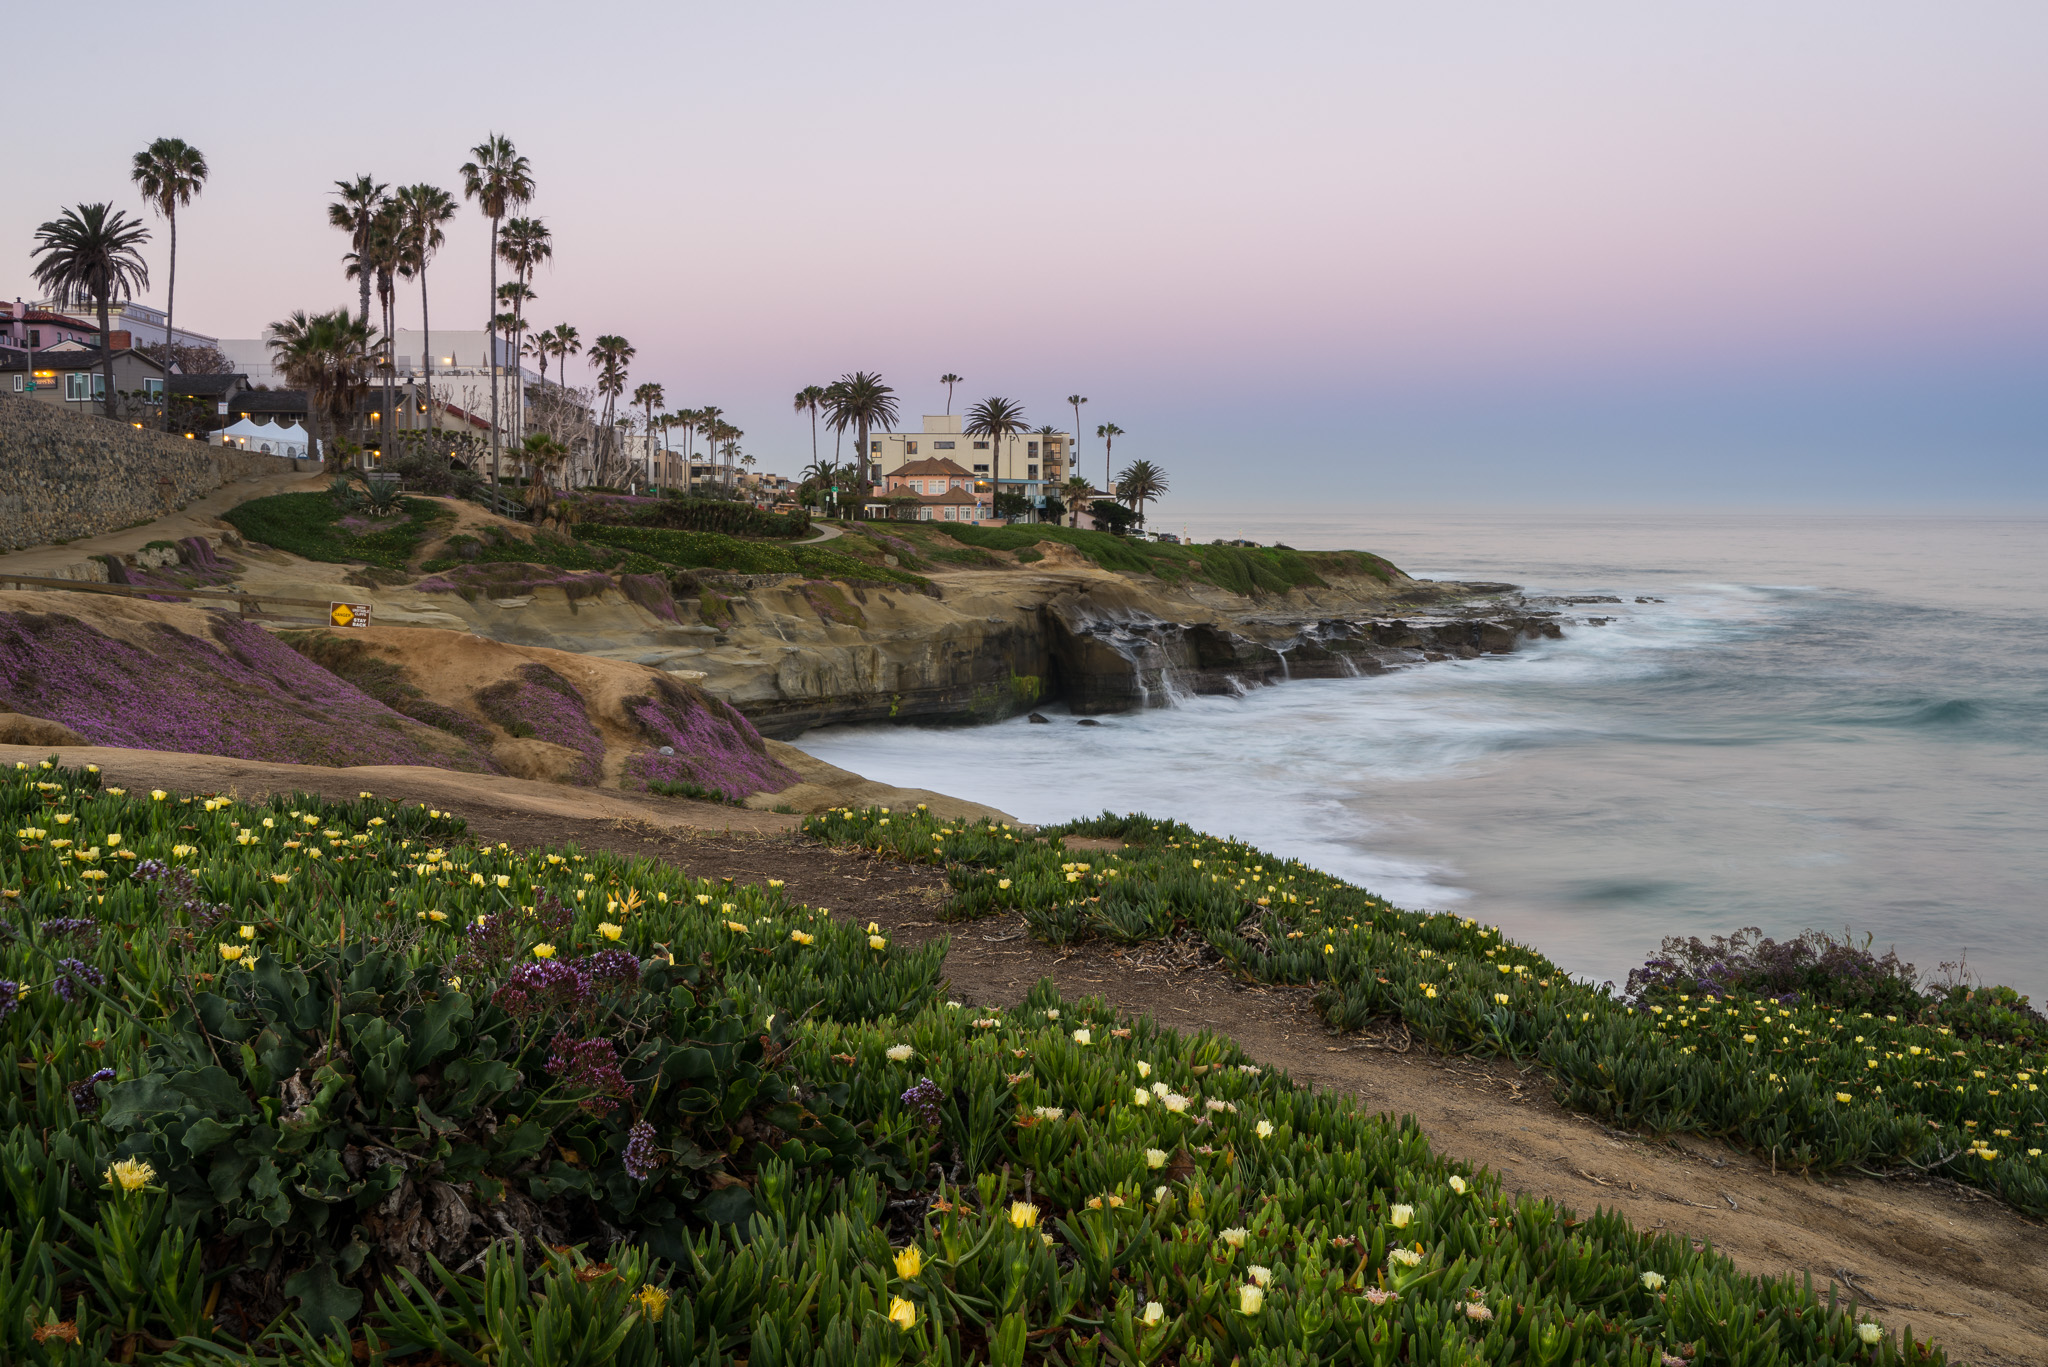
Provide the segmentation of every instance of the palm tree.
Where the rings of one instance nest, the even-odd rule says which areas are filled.
[[[794,412],[810,412],[813,437],[813,465],[817,460],[817,421],[819,412],[827,396],[825,386],[809,385],[797,392],[794,401]]]
[[[518,321],[514,324],[513,356],[520,356],[524,329],[524,303],[535,297],[528,286],[538,265],[552,258],[552,233],[539,218],[521,218],[507,219],[500,234],[498,250],[501,258],[513,268],[519,293],[507,296],[501,286],[500,297],[513,300]],[[515,427],[525,410],[522,402],[513,406]]]
[[[1078,517],[1082,507],[1082,503],[1093,491],[1091,482],[1079,474],[1073,474],[1068,477],[1060,488],[1069,512],[1069,526],[1078,527]]]
[[[707,457],[715,472],[717,462],[718,446],[725,425],[722,420],[723,409],[713,405],[707,405],[697,410],[697,430],[704,438],[707,448]]]
[[[986,436],[991,442],[997,495],[1001,493],[1002,476],[1000,458],[1006,442],[1025,429],[1022,406],[1006,398],[996,397],[983,400],[968,410],[964,432],[972,436]]]
[[[569,357],[578,354],[582,349],[578,330],[565,322],[557,325],[552,331],[552,337],[548,344],[548,349],[558,363],[558,384],[566,388],[566,362]]]
[[[375,283],[382,335],[377,365],[383,381],[384,398],[380,413],[379,457],[390,453],[392,442],[381,434],[394,430],[395,420],[393,393],[395,366],[391,351],[395,326],[395,277],[408,272],[402,208],[392,199],[382,199],[375,209],[364,243],[345,273],[349,277]]]
[[[869,433],[874,427],[889,428],[898,421],[898,408],[893,389],[885,384],[877,373],[857,371],[843,376],[828,387],[825,402],[831,424],[841,433],[850,425],[857,433],[856,463],[857,478],[864,476],[870,464]]]
[[[493,133],[471,151],[475,159],[462,165],[465,198],[478,200],[480,210],[491,220],[490,263],[491,336],[489,361],[493,486],[499,484],[502,443],[497,373],[497,338],[496,315],[500,224],[509,208],[529,202],[535,190],[528,159],[518,154],[510,140],[501,134]]]
[[[338,200],[327,207],[330,225],[350,233],[351,259],[356,265],[347,274],[359,280],[361,291],[359,321],[367,329],[371,283],[370,274],[360,268],[367,259],[377,212],[384,202],[386,186],[375,182],[370,175],[361,175],[353,181],[335,181]]]
[[[950,417],[950,407],[953,397],[954,386],[964,381],[964,377],[949,372],[941,376],[939,382],[946,386],[948,395],[946,413]]]
[[[624,392],[627,376],[627,365],[636,351],[624,337],[616,335],[603,335],[595,339],[589,350],[589,359],[597,371],[597,390],[605,401],[601,428],[611,442],[616,440],[616,401]],[[600,458],[600,471],[609,472],[611,448],[609,444]],[[601,472],[599,482],[608,482]]]
[[[1074,445],[1070,466],[1077,469],[1079,462],[1079,441],[1083,432],[1080,416],[1080,408],[1089,401],[1087,397],[1076,394],[1067,396],[1067,401],[1073,409],[1075,416]]]
[[[267,337],[274,364],[287,383],[307,391],[309,418],[318,432],[324,418],[328,438],[324,450],[330,470],[340,470],[337,439],[344,421],[354,419],[369,388],[368,372],[375,339],[364,323],[342,308],[329,313],[310,315],[301,310],[268,328]]]
[[[1170,491],[1164,472],[1148,460],[1141,459],[1131,463],[1119,477],[1116,486],[1118,500],[1137,510],[1140,529],[1145,525],[1145,503]]]
[[[650,474],[648,482],[652,481],[654,434],[656,430],[656,421],[655,409],[665,402],[665,394],[662,385],[650,382],[639,385],[633,392],[633,402],[644,410],[649,447],[648,465]]]
[[[1117,435],[1124,435],[1124,431],[1111,422],[1097,426],[1096,435],[1105,440],[1105,484],[1113,490],[1114,484],[1110,472],[1111,465],[1110,454],[1113,444],[1113,438]]]
[[[433,351],[428,304],[427,270],[432,257],[446,242],[441,226],[452,220],[458,209],[450,193],[426,182],[400,188],[393,196],[401,209],[407,266],[418,277],[421,289],[424,377],[423,387],[429,427],[435,424],[431,384]]]
[[[569,455],[569,447],[544,431],[527,434],[518,450],[531,473],[525,492],[526,503],[538,512],[544,512],[550,501],[552,479]]]
[[[177,237],[176,209],[189,205],[208,177],[209,169],[202,152],[178,138],[160,138],[132,158],[131,177],[145,199],[166,219],[169,231],[169,269],[167,290],[165,362],[167,373],[174,353],[175,281]],[[167,431],[171,422],[170,405],[166,396],[163,419]]]
[[[103,202],[65,210],[55,219],[45,222],[37,229],[33,278],[52,297],[68,298],[82,293],[91,297],[96,305],[100,330],[102,412],[110,417],[118,413],[118,398],[113,381],[109,300],[124,299],[149,286],[148,270],[138,248],[149,239],[149,230],[139,221]]]

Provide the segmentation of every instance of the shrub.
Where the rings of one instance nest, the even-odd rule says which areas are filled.
[[[1684,994],[1708,993],[1768,997],[1785,1004],[1808,1003],[1837,1009],[1916,1014],[1922,1003],[1913,966],[1900,961],[1892,950],[1880,957],[1871,952],[1869,936],[1859,945],[1846,930],[1839,939],[1825,932],[1810,931],[1783,943],[1764,936],[1760,928],[1752,927],[1704,941],[1696,937],[1667,937],[1659,954],[1629,974],[1626,992],[1640,1004]]]
[[[729,536],[795,540],[809,535],[812,529],[808,513],[801,510],[786,514],[765,512],[738,501],[670,494],[657,498],[615,497],[582,493],[563,499],[558,506],[569,520],[582,525],[605,524],[720,533]]]
[[[530,736],[580,752],[584,756],[566,781],[591,786],[600,780],[606,746],[589,719],[587,701],[573,683],[544,664],[530,663],[520,667],[515,677],[488,686],[475,693],[478,709],[513,735]]]
[[[400,570],[437,525],[453,518],[451,510],[422,498],[401,498],[396,523],[381,527],[362,522],[343,526],[344,519],[355,516],[354,505],[344,506],[325,494],[302,493],[271,496],[240,504],[221,515],[246,538],[306,559],[332,563],[362,563]]]
[[[852,583],[929,587],[926,579],[897,569],[867,563],[829,549],[829,544],[789,546],[739,540],[714,533],[653,528],[583,524],[577,528],[579,538],[632,551],[679,568],[714,569],[747,574],[800,574]]]

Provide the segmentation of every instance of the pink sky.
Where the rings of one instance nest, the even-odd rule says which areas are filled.
[[[1085,425],[1113,419],[1129,433],[1117,451],[1164,463],[1191,504],[1237,500],[1249,462],[1281,460],[1343,498],[1430,497],[1421,456],[1490,471],[1500,496],[1740,501],[1740,471],[1809,461],[1815,498],[1836,486],[1841,464],[1920,423],[1973,498],[2044,498],[2041,373],[2048,364],[2048,7],[1860,2],[1656,7],[1621,3],[1384,5],[366,6],[353,27],[322,13],[187,5],[166,48],[176,78],[157,85],[138,40],[82,100],[47,92],[62,132],[18,142],[0,209],[0,239],[16,244],[0,290],[23,293],[33,227],[64,204],[107,197],[136,208],[124,164],[150,138],[174,133],[205,149],[215,176],[181,224],[180,318],[210,332],[245,337],[290,310],[351,299],[323,207],[332,181],[362,173],[459,189],[456,168],[486,131],[505,130],[532,160],[558,260],[537,282],[539,320],[627,335],[640,350],[632,380],[662,381],[672,405],[720,403],[766,468],[794,471],[809,447],[788,395],[858,366],[883,371],[916,412],[942,404],[941,371],[966,374],[962,400],[1009,394],[1037,421],[1071,422],[1064,395],[1089,394]],[[466,211],[431,276],[437,323],[475,326],[484,309],[484,229]],[[1657,457],[1695,444],[1721,432],[1734,485],[1709,487]],[[52,53],[75,40],[77,18],[43,10],[12,21],[16,51]],[[1904,449],[1871,461],[1886,497],[1913,500],[1923,459]],[[158,7],[114,5],[116,26],[138,32]],[[1570,453],[1597,434],[1646,458]],[[1546,475],[1514,486],[1539,451]]]

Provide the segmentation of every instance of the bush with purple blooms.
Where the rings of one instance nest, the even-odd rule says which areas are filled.
[[[569,781],[584,785],[595,784],[601,776],[606,744],[589,719],[586,700],[573,683],[544,664],[530,663],[521,667],[515,676],[479,690],[475,701],[484,714],[515,736],[535,738],[578,751],[584,756],[573,772]]]
[[[1739,994],[1770,998],[1784,1005],[1805,1004],[1885,1014],[1918,1013],[1922,1004],[1915,969],[1889,950],[1881,956],[1873,952],[1869,935],[1859,944],[1847,930],[1839,937],[1815,929],[1783,942],[1765,936],[1760,928],[1751,927],[1705,941],[1697,937],[1666,937],[1659,953],[1629,975],[1626,993],[1639,1003],[1683,993]]]
[[[754,793],[778,791],[799,780],[795,771],[771,757],[759,733],[737,710],[689,685],[661,677],[650,696],[627,701],[626,708],[653,744],[668,747],[675,753],[663,754],[657,748],[629,757],[621,777],[622,786],[648,788],[661,784],[677,789],[690,784],[727,801],[738,801]]]

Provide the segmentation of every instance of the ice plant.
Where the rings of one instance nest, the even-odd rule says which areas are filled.
[[[1666,1285],[1666,1278],[1658,1272],[1652,1271],[1644,1271],[1640,1277],[1642,1286],[1653,1293],[1661,1290]]]
[[[1010,1203],[1008,1214],[1009,1221],[1013,1228],[1022,1229],[1036,1227],[1040,1218],[1040,1210],[1036,1204],[1020,1200]]]
[[[1165,1151],[1155,1148],[1148,1148],[1143,1152],[1148,1169],[1157,1169],[1163,1167],[1169,1159]]]
[[[1161,1302],[1155,1300],[1147,1302],[1140,1318],[1142,1323],[1148,1327],[1155,1327],[1163,1322],[1165,1315],[1165,1308]]]
[[[891,1297],[887,1318],[899,1328],[906,1331],[915,1327],[918,1312],[914,1303],[901,1297]]]
[[[1405,1228],[1413,1221],[1414,1209],[1412,1205],[1404,1204],[1394,1204],[1389,1211],[1389,1222],[1396,1228]]]
[[[665,1314],[671,1294],[665,1289],[649,1283],[643,1285],[633,1298],[642,1313],[652,1322],[659,1322]]]
[[[1229,1247],[1234,1249],[1243,1248],[1249,1232],[1244,1227],[1233,1227],[1224,1229],[1219,1232],[1219,1238]]]
[[[913,1046],[906,1044],[897,1044],[885,1049],[885,1056],[893,1062],[904,1062],[913,1057],[916,1051]]]
[[[110,1165],[105,1174],[109,1186],[131,1194],[140,1190],[156,1177],[155,1169],[145,1160],[130,1158],[117,1161]]]
[[[1239,1314],[1248,1317],[1257,1315],[1262,1309],[1265,1293],[1261,1286],[1247,1283],[1239,1288]]]
[[[1270,1138],[1275,1131],[1275,1128],[1270,1121],[1262,1119],[1254,1127],[1256,1136],[1261,1139]]]
[[[921,1249],[913,1243],[894,1254],[893,1262],[898,1277],[907,1280],[915,1279],[920,1275],[923,1263]]]

